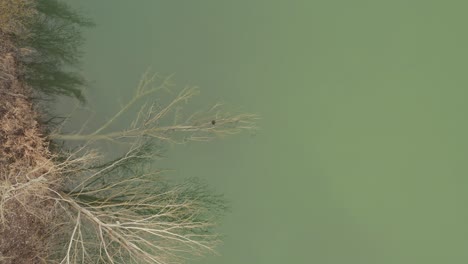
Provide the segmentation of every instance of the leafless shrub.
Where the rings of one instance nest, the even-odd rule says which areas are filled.
[[[186,258],[192,255],[201,255],[215,251],[216,245],[220,242],[219,235],[214,232],[218,217],[226,208],[222,196],[214,194],[203,184],[195,180],[191,180],[177,184],[170,184],[163,177],[162,172],[153,168],[152,163],[159,156],[158,147],[161,143],[184,143],[190,141],[206,141],[219,136],[234,134],[242,131],[255,129],[256,115],[240,113],[232,114],[221,111],[219,103],[204,112],[197,112],[183,117],[182,106],[199,92],[195,88],[189,87],[181,90],[166,104],[159,104],[148,99],[155,93],[174,89],[170,78],[162,78],[155,74],[146,73],[137,88],[133,97],[110,119],[91,133],[62,134],[59,129],[50,136],[56,140],[72,140],[82,142],[82,146],[74,151],[63,155],[65,159],[56,165],[60,174],[66,177],[64,187],[60,190],[49,190],[55,194],[54,199],[67,217],[69,236],[63,242],[64,246],[58,255],[57,263],[181,263]],[[108,160],[97,151],[89,151],[96,141],[105,141],[127,145],[127,151],[121,156],[113,160]],[[109,131],[110,126],[139,105],[143,105],[136,113],[128,129],[120,131]]]

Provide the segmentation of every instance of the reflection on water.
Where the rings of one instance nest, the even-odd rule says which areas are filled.
[[[81,101],[85,101],[81,90],[86,86],[86,81],[78,72],[79,59],[82,54],[80,49],[84,39],[81,32],[83,27],[89,27],[93,25],[91,21],[76,12],[63,2],[56,0],[39,0],[37,4],[38,13],[31,23],[31,30],[28,37],[20,41],[22,46],[25,46],[29,52],[23,56],[23,62],[25,65],[25,78],[32,87],[48,95],[56,95],[60,94],[69,96],[73,96]]]
[[[167,73],[177,72],[178,83],[201,85],[203,98],[200,104],[220,98],[262,114],[261,135],[252,140],[237,137],[213,144],[192,144],[171,150],[166,164],[182,177],[193,175],[205,178],[232,202],[232,212],[224,221],[223,232],[227,234],[221,256],[199,262],[228,264],[247,263],[324,263],[328,264],[467,263],[467,165],[468,149],[466,53],[467,1],[346,1],[246,1],[166,1],[144,0],[139,1],[113,0],[111,9],[108,1],[72,0],[76,4],[86,9],[99,26],[86,33],[87,43],[84,61],[86,76],[94,81],[99,89],[92,89],[90,103],[96,104],[96,123],[90,123],[90,128],[106,121],[129,95],[140,74],[149,66]]]

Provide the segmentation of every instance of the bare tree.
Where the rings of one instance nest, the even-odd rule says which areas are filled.
[[[51,134],[51,139],[67,140],[90,141],[100,140],[111,141],[128,140],[132,141],[136,138],[140,138],[144,137],[174,143],[184,143],[188,141],[207,141],[216,136],[224,136],[238,133],[244,130],[254,130],[256,121],[259,117],[255,114],[241,113],[234,113],[224,112],[221,110],[222,104],[218,103],[214,105],[206,111],[194,112],[184,118],[181,106],[199,93],[197,87],[187,87],[183,89],[167,104],[161,105],[156,102],[144,101],[147,98],[162,90],[170,90],[173,85],[171,81],[171,76],[163,78],[156,74],[145,73],[136,89],[134,96],[112,117],[104,124],[93,132],[86,134],[62,134],[58,132]],[[117,121],[121,116],[138,103],[142,106],[138,112],[127,130],[106,132],[106,130],[109,126]]]
[[[63,211],[72,224],[67,241],[63,241],[65,246],[57,256],[62,256],[58,263],[88,263],[92,261],[100,263],[180,263],[191,255],[201,255],[215,251],[215,247],[220,241],[219,236],[214,230],[219,216],[226,208],[223,198],[209,190],[206,185],[194,179],[178,184],[169,184],[162,176],[162,172],[153,168],[152,161],[159,156],[158,147],[162,142],[183,143],[189,141],[206,141],[218,136],[234,134],[244,130],[254,130],[257,116],[252,114],[231,114],[221,111],[219,103],[204,112],[192,113],[184,118],[181,106],[199,92],[195,88],[189,87],[178,92],[172,100],[163,105],[148,101],[156,92],[169,89],[173,86],[169,78],[161,78],[156,74],[145,73],[134,95],[115,115],[93,132],[89,133],[62,134],[59,130],[50,136],[56,140],[73,140],[82,141],[85,145],[71,153],[67,153],[61,163],[57,163],[57,169],[63,175],[67,176],[63,190],[52,190],[59,209]],[[109,160],[95,151],[88,151],[95,141],[107,141],[126,144],[128,148],[125,154],[113,160]],[[119,131],[107,131],[110,126],[136,105],[144,105],[136,113],[133,121],[127,130]]]

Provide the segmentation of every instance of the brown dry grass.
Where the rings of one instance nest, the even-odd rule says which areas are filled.
[[[0,5],[0,164],[0,262],[5,264],[12,263],[18,264],[25,263],[43,263],[47,255],[48,239],[50,228],[49,223],[55,215],[51,213],[53,208],[53,202],[47,198],[48,188],[52,183],[57,183],[57,176],[52,172],[53,165],[47,143],[38,120],[38,116],[29,97],[31,90],[18,79],[20,74],[16,56],[16,49],[10,40],[12,34],[17,35],[25,33],[25,20],[34,13],[30,8],[31,1],[23,0],[1,0]]]
[[[2,0],[0,3],[0,31],[10,34],[21,35],[27,33],[27,24],[31,18],[35,15],[34,2],[33,0]]]

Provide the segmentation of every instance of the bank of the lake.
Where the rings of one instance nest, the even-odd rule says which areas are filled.
[[[258,115],[235,111],[228,111],[220,104],[215,102],[204,109],[186,111],[183,107],[200,92],[194,85],[179,89],[174,84],[172,76],[147,71],[136,86],[130,99],[107,120],[93,131],[84,125],[77,131],[67,132],[64,125],[68,119],[47,111],[51,103],[67,97],[81,107],[87,103],[82,91],[87,82],[79,72],[80,46],[84,40],[81,34],[82,28],[92,26],[92,22],[60,0],[5,0],[0,3],[0,230],[0,261],[7,264],[68,263],[181,263],[189,256],[196,257],[214,253],[222,238],[217,229],[218,221],[227,208],[223,195],[213,191],[205,182],[195,179],[175,182],[165,179],[165,170],[154,166],[167,145],[209,141],[213,139],[255,129]],[[120,153],[110,153],[100,148],[101,142],[119,146]],[[115,129],[116,124],[127,126],[122,129]]]
[[[25,50],[13,40],[26,29],[21,27],[21,23],[28,19],[30,14],[34,12],[31,7],[25,7],[21,1],[3,1],[0,5],[0,146],[0,263],[41,263],[43,258],[47,258],[51,228],[50,222],[54,220],[53,209],[53,202],[46,197],[51,195],[48,188],[58,183],[57,175],[53,171],[53,164],[48,142],[44,127],[40,120],[40,115],[32,100],[32,89],[24,80],[21,59]],[[20,12],[15,14],[11,12]]]

